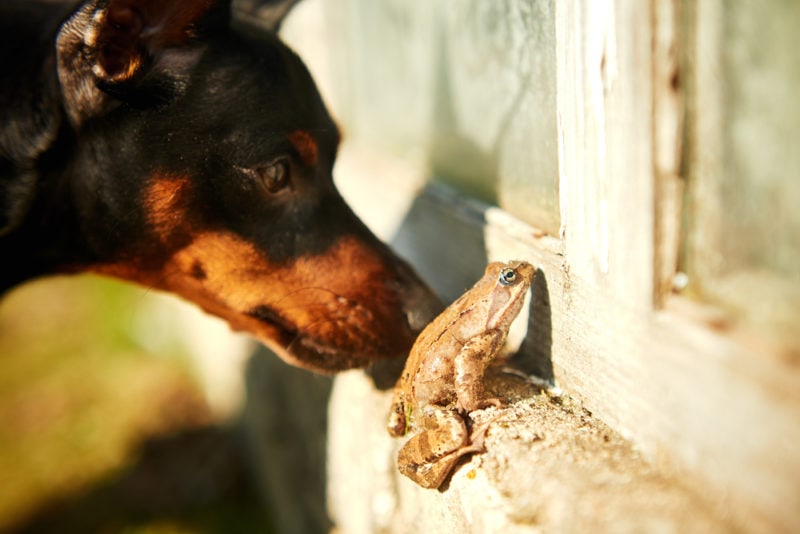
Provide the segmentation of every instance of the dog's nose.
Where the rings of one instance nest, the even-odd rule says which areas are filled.
[[[415,332],[419,332],[439,314],[443,309],[443,304],[433,292],[425,286],[418,286],[412,290],[404,301],[404,311],[410,328]]]
[[[418,333],[444,309],[443,303],[424,281],[408,266],[402,264],[399,274],[399,283],[403,309],[408,325],[413,332]]]
[[[394,265],[395,281],[392,288],[400,298],[401,305],[407,324],[403,329],[409,331],[412,335],[404,352],[394,357],[376,359],[372,361],[367,370],[377,388],[383,390],[393,387],[403,369],[404,363],[413,342],[413,338],[444,309],[443,303],[431,289],[416,273],[412,268],[400,260],[396,260]]]

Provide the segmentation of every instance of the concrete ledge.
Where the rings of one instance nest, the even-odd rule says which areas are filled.
[[[502,409],[488,409],[479,414],[478,421],[493,420],[486,439],[487,453],[476,455],[458,467],[444,491],[424,490],[396,472],[395,456],[404,440],[390,438],[385,429],[391,393],[376,390],[365,373],[354,371],[336,377],[329,407],[328,452],[328,508],[337,531],[353,534],[388,532],[616,532],[698,532],[725,531],[733,529],[706,498],[692,492],[683,480],[657,472],[621,437],[571,399],[536,386],[519,377],[496,371],[487,384],[493,393],[509,399],[511,405]]]

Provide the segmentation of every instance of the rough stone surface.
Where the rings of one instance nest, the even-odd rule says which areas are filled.
[[[424,490],[395,471],[395,456],[404,440],[390,438],[385,429],[391,392],[376,391],[367,375],[356,371],[337,376],[329,408],[328,467],[328,507],[337,530],[344,533],[423,532],[701,532],[735,530],[713,505],[679,479],[659,472],[645,461],[624,439],[568,397],[538,387],[520,377],[496,370],[488,381],[491,391],[510,400],[508,407],[487,409],[475,414],[477,422],[492,421],[486,440],[487,451],[462,463],[442,490]]]

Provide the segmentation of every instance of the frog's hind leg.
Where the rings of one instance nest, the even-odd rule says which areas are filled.
[[[399,462],[399,471],[421,486],[427,489],[438,489],[450,474],[460,459],[465,455],[484,452],[486,432],[495,419],[492,419],[473,428],[469,435],[469,440],[454,450],[432,461],[424,461],[421,456],[416,457],[415,461]],[[415,454],[410,450],[409,453]]]
[[[438,488],[446,478],[460,457],[476,450],[469,445],[469,434],[464,420],[457,412],[446,410],[434,410],[423,415],[421,423],[423,431],[409,439],[398,453],[398,468],[400,472],[424,488]]]
[[[420,424],[421,431],[410,439],[401,450],[408,452],[406,457],[417,463],[426,463],[434,461],[459,448],[467,445],[469,436],[465,420],[455,411],[444,409],[429,409],[422,412]]]
[[[477,449],[470,446],[455,451],[447,455],[432,463],[420,464],[411,464],[399,465],[399,471],[404,475],[425,489],[438,489],[445,481],[457,463],[464,455],[477,452],[483,449]]]

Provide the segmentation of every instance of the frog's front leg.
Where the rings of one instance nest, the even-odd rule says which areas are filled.
[[[472,338],[464,345],[456,356],[454,362],[454,386],[457,399],[456,404],[457,409],[463,413],[467,414],[488,405],[498,405],[502,403],[499,399],[484,399],[484,389],[483,380],[486,368],[502,347],[506,337],[505,331],[494,329]]]
[[[469,446],[469,434],[464,420],[456,411],[435,407],[427,407],[424,412],[418,415],[422,431],[411,438],[401,449],[398,454],[398,467],[400,472],[421,486],[429,489],[438,488],[446,478],[460,457],[471,452],[477,452],[483,449]]]

